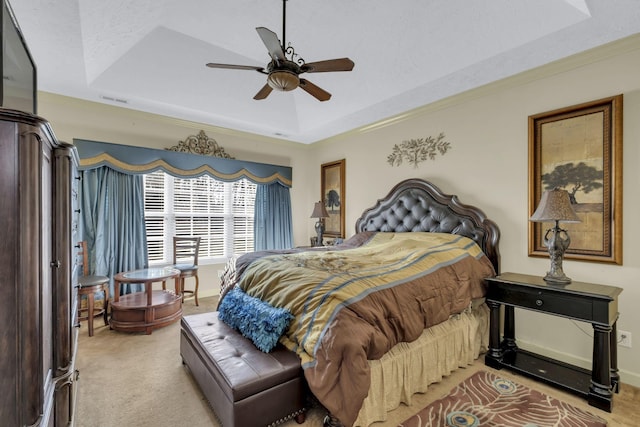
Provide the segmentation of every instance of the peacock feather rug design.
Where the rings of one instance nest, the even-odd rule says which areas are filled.
[[[458,426],[483,427],[543,427],[552,426],[575,427],[599,427],[606,426],[607,422],[599,417],[535,390],[526,387],[486,371],[478,371],[461,383],[443,398],[432,403],[415,415],[403,422],[399,427]]]

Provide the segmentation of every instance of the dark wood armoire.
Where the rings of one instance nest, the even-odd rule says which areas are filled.
[[[75,367],[77,332],[77,309],[75,245],[78,240],[78,159],[75,147],[57,140],[49,124],[41,118],[14,110],[0,109],[0,256],[0,424],[4,426],[65,426],[73,424],[77,374]]]

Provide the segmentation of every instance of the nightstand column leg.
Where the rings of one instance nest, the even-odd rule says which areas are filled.
[[[594,334],[592,370],[592,376],[589,389],[588,402],[591,405],[606,411],[611,412],[612,408],[612,391],[610,373],[611,375],[611,363],[610,334],[613,327],[593,324]]]
[[[617,321],[613,323],[611,332],[610,333],[610,366],[610,370],[612,391],[619,394],[619,383],[620,377],[618,369],[617,358]]]
[[[517,346],[515,336],[515,311],[513,306],[505,305],[504,332],[504,334],[502,346],[504,351],[517,350]]]
[[[503,355],[503,351],[500,344],[500,310],[501,304],[491,301],[486,301],[490,311],[489,347],[488,355],[485,358],[485,363],[488,365],[498,369],[502,369],[500,365],[494,363],[490,363],[489,359],[497,361],[501,360]]]

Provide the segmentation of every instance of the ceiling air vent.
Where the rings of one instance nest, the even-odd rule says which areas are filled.
[[[128,104],[128,100],[121,98],[117,98],[109,96],[101,95],[100,94],[100,98],[101,98],[108,101],[121,103],[126,104]]]

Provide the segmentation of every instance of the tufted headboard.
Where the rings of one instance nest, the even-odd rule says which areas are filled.
[[[494,266],[495,270],[499,275],[499,253],[498,244],[500,233],[496,224],[487,218],[483,211],[473,206],[462,204],[455,195],[449,195],[442,193],[438,187],[431,183],[420,179],[408,179],[397,184],[385,198],[378,200],[375,206],[364,211],[362,215],[356,222],[356,232],[367,231],[396,232],[437,232],[463,235],[472,239],[481,247]]]

